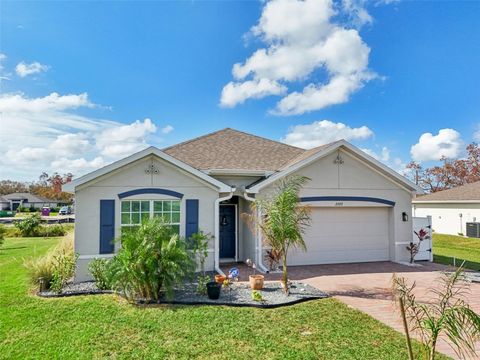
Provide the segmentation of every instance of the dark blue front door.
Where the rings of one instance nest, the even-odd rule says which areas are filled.
[[[235,206],[231,205],[220,205],[220,217],[219,221],[220,225],[220,258],[235,258],[235,245],[236,225],[235,210]]]

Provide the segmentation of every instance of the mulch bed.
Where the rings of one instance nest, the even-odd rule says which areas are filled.
[[[227,288],[222,287],[220,298],[217,300],[212,300],[205,296],[197,294],[196,289],[196,284],[186,284],[183,288],[175,290],[173,300],[164,299],[159,303],[164,304],[203,305],[217,305],[245,307],[273,308],[290,305],[310,300],[320,299],[328,297],[328,294],[314,287],[304,283],[298,282],[292,282],[289,296],[285,295],[279,282],[265,282],[263,289],[259,291],[262,296],[262,301],[254,301],[252,298],[252,291],[247,283],[234,283]],[[113,293],[111,290],[99,290],[96,286],[94,282],[81,282],[83,283],[70,284],[65,287],[61,293],[47,292],[39,292],[38,295],[42,297],[59,297]],[[139,305],[150,305],[143,300],[139,299],[135,302]]]

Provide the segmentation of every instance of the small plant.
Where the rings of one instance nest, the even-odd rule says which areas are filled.
[[[88,268],[95,281],[95,283],[98,289],[102,290],[111,289],[110,283],[108,271],[109,271],[109,259],[99,258],[94,258],[90,263]]]
[[[207,289],[206,284],[210,281],[210,277],[205,275],[205,262],[208,255],[208,243],[211,238],[211,236],[202,232],[198,232],[193,234],[188,240],[192,253],[193,251],[194,258],[199,260],[201,273],[197,277],[197,293],[201,295],[207,295]]]
[[[256,290],[253,290],[251,294],[252,298],[252,300],[259,302],[263,301],[263,297],[260,291]]]
[[[198,275],[197,278],[197,293],[200,295],[207,295],[207,282],[208,284],[211,280],[211,277],[207,275]]]
[[[38,235],[40,227],[41,222],[41,218],[39,214],[35,213],[23,219],[16,222],[15,221],[15,225],[20,231],[23,237],[35,236]]]
[[[60,293],[63,288],[67,283],[73,276],[75,272],[76,262],[78,255],[74,254],[72,257],[70,254],[60,253],[54,256],[54,262],[55,262],[52,281],[51,282],[50,289],[55,292]]]
[[[422,228],[418,232],[414,231],[414,233],[417,237],[419,241],[415,243],[414,241],[410,242],[408,246],[406,248],[410,253],[410,263],[414,263],[415,257],[418,253],[420,249],[421,243],[424,240],[429,239],[429,236],[428,231]]]
[[[469,355],[475,355],[475,344],[480,338],[480,316],[473,311],[464,299],[464,294],[468,289],[468,285],[464,280],[463,268],[459,268],[453,274],[444,274],[442,281],[443,289],[432,289],[431,292],[434,296],[434,301],[426,303],[418,302],[413,292],[416,284],[408,285],[405,280],[394,275],[392,282],[395,299],[400,309],[407,342],[407,347],[410,360],[414,360],[410,334],[414,333],[418,334],[423,346],[423,359],[434,360],[436,353],[436,347],[439,337],[444,335],[450,340],[452,347],[460,358],[465,358]]]

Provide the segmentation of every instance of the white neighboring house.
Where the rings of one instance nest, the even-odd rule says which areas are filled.
[[[445,234],[457,235],[459,234],[466,235],[466,223],[473,222],[480,222],[480,181],[453,188],[433,193],[415,198],[412,202],[413,206],[413,215],[421,217],[428,216],[432,216],[432,227],[435,232]]]
[[[421,189],[399,174],[344,140],[306,150],[228,128],[160,150],[150,147],[64,185],[64,191],[75,193],[76,205],[75,250],[78,254],[76,281],[89,280],[88,263],[96,257],[112,257],[119,248],[118,239],[123,228],[138,225],[143,219],[162,215],[183,238],[200,231],[214,235],[209,245],[209,255],[206,262],[206,269],[221,272],[220,264],[224,262],[254,260],[260,270],[266,270],[263,264],[266,248],[258,231],[253,234],[239,215],[249,211],[253,199],[268,196],[279,180],[293,174],[306,176],[311,179],[300,192],[301,201],[312,205],[312,225],[304,236],[308,251],[293,251],[288,262],[293,265],[384,261],[408,261],[409,255],[403,244],[412,240],[412,198]]]

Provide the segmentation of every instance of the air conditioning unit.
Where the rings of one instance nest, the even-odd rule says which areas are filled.
[[[480,238],[480,223],[478,222],[468,222],[470,223],[466,223],[466,235],[467,237],[471,237]]]

